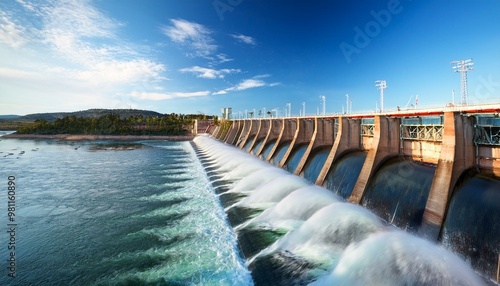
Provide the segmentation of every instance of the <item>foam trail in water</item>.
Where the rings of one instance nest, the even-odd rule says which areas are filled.
[[[376,233],[359,243],[350,245],[343,254],[338,264],[330,275],[321,278],[311,285],[317,286],[330,285],[379,285],[383,286],[400,285],[460,285],[464,286],[485,285],[478,276],[457,256],[431,243],[398,230]]]

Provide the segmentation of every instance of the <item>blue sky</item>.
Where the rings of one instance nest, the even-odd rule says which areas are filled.
[[[292,114],[297,115],[304,101],[307,114],[315,114],[321,105],[320,96],[326,96],[326,113],[341,112],[348,93],[354,111],[374,111],[380,104],[379,92],[375,86],[375,80],[387,80],[384,104],[386,110],[415,103],[417,93],[420,107],[444,105],[452,101],[451,90],[455,90],[455,102],[460,99],[460,75],[452,70],[451,61],[473,58],[475,70],[468,73],[469,102],[484,103],[500,100],[500,0],[385,1],[365,0],[308,1],[292,0],[147,0],[13,0],[0,2],[0,114],[24,114],[40,112],[73,111],[91,108],[133,108],[154,110],[160,112],[219,114],[222,107],[232,107],[234,113],[255,110],[284,109],[287,103],[291,104]]]

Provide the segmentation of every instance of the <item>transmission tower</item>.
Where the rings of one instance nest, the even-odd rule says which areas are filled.
[[[386,82],[385,80],[378,80],[375,82],[375,86],[380,90],[380,109],[382,113],[384,110],[384,89],[388,88],[387,87]]]
[[[468,90],[467,79],[467,72],[474,69],[472,59],[473,58],[465,60],[452,61],[451,63],[455,72],[459,72],[461,75],[461,105],[467,105]]]

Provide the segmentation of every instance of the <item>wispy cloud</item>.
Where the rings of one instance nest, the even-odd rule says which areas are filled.
[[[0,11],[0,42],[5,42],[9,47],[17,48],[24,45],[27,41],[24,35],[23,27],[18,25],[11,20],[5,12]]]
[[[4,68],[0,73],[0,83],[7,81],[12,92],[25,94],[26,97],[38,94],[37,98],[51,100],[62,106],[67,102],[81,101],[85,96],[85,101],[102,105],[117,102],[116,95],[126,94],[138,83],[146,81],[159,82],[166,80],[164,73],[166,66],[151,57],[140,47],[121,39],[118,34],[124,24],[107,16],[92,5],[92,1],[84,0],[17,0],[17,2],[12,2],[0,11],[0,50],[4,58],[3,63]],[[10,75],[5,72],[8,67]],[[62,96],[58,101],[56,96]]]
[[[246,44],[252,45],[256,45],[256,43],[255,39],[249,36],[248,36],[241,34],[231,34],[232,37]]]
[[[228,57],[226,54],[221,54],[223,53],[216,55],[216,59],[218,63],[222,63],[226,62],[233,61],[233,59],[229,58]]]
[[[151,61],[142,59],[134,59],[136,60],[122,61],[102,61],[90,69],[84,70],[77,73],[77,78],[86,81],[96,84],[125,83],[153,78],[158,79],[162,71],[164,71],[164,66],[161,64],[155,63]]]
[[[177,98],[178,98],[201,97],[209,95],[211,93],[208,91],[199,91],[195,92],[167,92],[163,93],[157,92],[132,92],[130,95],[133,97],[145,100],[165,100]]]
[[[213,54],[217,49],[217,45],[214,44],[214,40],[211,36],[212,32],[207,28],[200,24],[181,19],[170,19],[172,25],[161,27],[161,31],[174,42],[183,45],[190,49],[194,53],[189,53],[190,56],[207,57]]]
[[[225,75],[233,73],[238,73],[242,71],[239,69],[221,69],[217,70],[208,68],[204,68],[199,66],[192,66],[194,67],[185,68],[178,70],[183,73],[187,72],[192,73],[197,75],[197,77],[210,79],[223,78],[224,78]]]
[[[212,93],[213,95],[217,95],[226,94],[230,91],[239,91],[254,88],[263,87],[267,86],[271,87],[279,85],[278,81],[273,83],[268,83],[258,78],[262,78],[262,76],[256,76],[254,77],[249,79],[245,79],[241,81],[241,82],[234,86]],[[268,76],[267,74],[266,77]]]

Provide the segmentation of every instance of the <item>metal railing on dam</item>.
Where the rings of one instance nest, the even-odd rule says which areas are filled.
[[[277,149],[281,148],[279,167],[287,168],[292,157],[297,167],[291,172],[302,176],[315,155],[329,150],[326,159],[320,161],[322,165],[314,183],[321,186],[326,186],[325,180],[339,162],[354,152],[364,152],[367,156],[355,157],[364,161],[356,178],[350,178],[355,182],[346,199],[355,204],[365,204],[367,190],[372,189],[382,169],[396,158],[420,164],[426,168],[431,168],[430,179],[425,195],[423,209],[412,219],[419,234],[430,239],[446,242],[474,263],[476,254],[484,258],[478,260],[477,265],[495,265],[487,272],[488,277],[496,270],[500,248],[500,186],[500,162],[500,104],[494,105],[451,107],[436,109],[398,111],[387,113],[373,113],[324,116],[246,119],[226,121],[210,129],[210,134],[217,139],[236,146],[258,156],[266,150],[266,161],[275,159]],[[451,225],[460,225],[460,220],[469,221],[467,216],[457,215],[457,201],[464,193],[463,188],[478,180],[476,194],[488,190],[488,196],[499,197],[495,205],[484,206],[485,201],[481,198],[467,197],[470,207],[481,211],[470,210],[468,216],[474,216],[475,223],[469,223],[471,229],[477,226],[477,221],[487,221],[497,226],[484,229],[488,233],[473,235],[479,231],[465,231],[458,237],[450,235]],[[471,254],[466,245],[484,237],[493,237],[489,243],[483,242],[487,247],[478,246],[484,253]],[[405,184],[404,176],[420,176],[409,164],[400,164],[398,174],[404,178],[397,181]],[[393,213],[387,214],[389,222],[394,220],[398,206]],[[300,147],[301,160],[298,164],[295,154]],[[401,187],[394,186],[391,193]],[[393,200],[405,200],[399,196]]]

